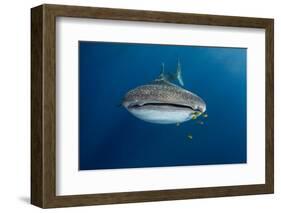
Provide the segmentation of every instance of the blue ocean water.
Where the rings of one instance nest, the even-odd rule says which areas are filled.
[[[79,41],[79,169],[84,170],[173,166],[220,164],[247,163],[246,118],[246,67],[247,49],[241,48],[186,46],[100,42]],[[125,94],[130,90],[138,86],[152,82],[160,74],[161,62],[165,62],[165,71],[175,72],[178,58],[180,59],[183,74],[184,88],[198,95],[206,102],[208,118],[199,117],[205,124],[199,124],[193,120],[178,125],[168,125],[148,123],[138,119],[129,113],[125,108],[120,105]],[[187,136],[192,134],[192,140]]]

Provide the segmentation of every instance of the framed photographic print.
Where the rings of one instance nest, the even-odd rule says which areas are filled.
[[[273,151],[274,109],[274,24],[273,19],[209,15],[85,7],[57,5],[42,5],[31,9],[31,71],[32,95],[31,188],[31,203],[42,208],[170,200],[274,193],[274,155]]]

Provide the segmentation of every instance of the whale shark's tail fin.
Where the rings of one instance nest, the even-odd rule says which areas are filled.
[[[178,59],[177,67],[176,74],[176,78],[179,82],[181,86],[184,86],[184,83],[182,78],[182,74],[180,60]]]

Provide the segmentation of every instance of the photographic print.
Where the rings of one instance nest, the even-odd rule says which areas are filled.
[[[31,203],[42,208],[47,208],[190,199],[265,194],[274,193],[274,19],[156,11],[45,4],[31,8]]]
[[[169,45],[107,42],[79,41],[79,170],[115,169],[178,166],[212,165],[219,164],[238,164],[247,163],[247,114],[246,98],[247,48]]]

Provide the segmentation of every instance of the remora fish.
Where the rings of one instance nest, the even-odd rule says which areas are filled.
[[[175,123],[178,124],[187,121],[191,119],[196,115],[196,117],[200,115],[206,111],[206,104],[200,97],[193,93],[181,87],[170,82],[174,80],[178,80],[181,86],[184,84],[182,78],[181,66],[179,61],[178,61],[176,73],[173,75],[169,73],[164,73],[164,64],[162,64],[162,69],[159,77],[155,79],[151,84],[143,85],[129,91],[125,96],[123,100],[122,105],[132,114],[138,118],[147,122],[155,123],[160,124],[171,124]]]

